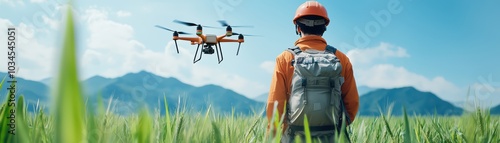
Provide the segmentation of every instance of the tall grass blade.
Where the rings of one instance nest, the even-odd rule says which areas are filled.
[[[11,90],[8,90],[6,94],[6,98],[4,102],[0,108],[1,108],[0,117],[0,141],[3,142],[7,143],[14,142],[15,137],[18,131],[15,130],[15,122],[16,118],[14,113],[16,112],[15,102],[11,101],[10,102],[11,95],[13,95],[16,93],[11,93]],[[2,86],[5,80],[5,76],[4,78],[0,84],[0,88],[2,88]],[[14,86],[15,88],[15,82],[12,82],[10,86]],[[15,79],[12,80],[15,81]]]
[[[171,116],[169,110],[168,104],[165,93],[164,96],[164,103],[166,123],[164,130],[165,135],[162,136],[164,136],[164,140],[163,141],[165,142],[171,139],[172,139],[172,122],[170,118]]]
[[[408,118],[406,111],[406,109],[407,108],[403,107],[404,121],[405,130],[404,135],[404,143],[410,143],[412,142],[411,138],[411,134],[410,131],[411,131],[409,123]]]
[[[144,107],[142,111],[139,114],[139,119],[136,129],[135,137],[138,143],[150,143],[151,141],[151,132],[153,128],[152,127],[152,121],[147,108],[148,107]]]
[[[309,127],[307,115],[305,115],[304,120],[304,128],[306,143],[312,143],[310,128]]]
[[[347,132],[347,124],[346,120],[342,120],[340,132],[340,136],[339,138],[335,138],[339,141],[337,142],[343,143],[348,142],[348,137],[347,139],[348,134],[346,134]],[[343,119],[347,119],[345,114],[343,112],[342,116],[344,117],[342,117]]]
[[[390,125],[388,121],[384,115],[380,107],[379,106],[380,116],[382,119],[386,128],[386,129],[388,132],[391,138],[395,138],[394,137],[393,133],[390,127]]]
[[[221,138],[221,134],[220,131],[215,122],[212,122],[212,126],[214,141],[218,143],[221,143],[222,142]]]
[[[85,142],[85,134],[84,115],[83,102],[80,90],[80,85],[78,81],[78,74],[76,57],[76,50],[75,31],[72,11],[71,7],[68,7],[66,15],[66,25],[62,55],[57,79],[58,81],[55,91],[55,110],[54,114],[55,120],[55,139],[56,143],[76,143]]]
[[[184,118],[183,114],[182,116],[181,114],[180,117],[177,121],[178,123],[176,129],[175,135],[173,141],[176,142],[180,142],[181,134],[183,126]]]
[[[255,128],[257,124],[258,122],[259,124],[260,118],[257,118],[254,122],[250,129],[247,131],[248,132],[244,134],[246,135],[244,136],[247,142],[248,142],[250,138],[249,137],[249,136],[251,132],[255,132]]]
[[[18,99],[17,103],[16,118],[16,128],[17,132],[16,137],[16,142],[21,143],[25,143],[29,142],[29,129],[27,125],[28,125],[26,117],[26,110],[25,106],[24,97],[22,94]]]

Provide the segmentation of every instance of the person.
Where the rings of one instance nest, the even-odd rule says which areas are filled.
[[[276,134],[277,130],[269,131],[272,125],[275,130],[273,114],[279,114],[278,118],[284,117],[282,127],[282,142],[292,142],[297,134],[292,130],[291,121],[291,108],[295,107],[298,108],[302,102],[295,103],[298,105],[290,105],[296,101],[290,100],[291,96],[295,96],[294,84],[299,81],[294,79],[300,71],[295,69],[294,63],[297,64],[296,57],[298,55],[289,49],[277,56],[275,67],[273,74],[267,104],[267,117],[269,121],[268,128],[268,133]],[[327,12],[323,5],[316,1],[307,1],[297,8],[295,16],[293,20],[296,32],[300,37],[295,43],[298,52],[311,50],[314,51],[324,51],[328,50],[327,42],[322,36],[330,22]],[[348,118],[344,121],[348,126],[354,120],[358,111],[359,103],[359,97],[355,80],[353,73],[353,69],[348,57],[343,53],[333,48],[333,53],[340,63],[341,70],[339,72],[342,79],[339,96],[341,96],[340,103],[335,109],[343,109],[344,114],[338,114]],[[316,96],[312,93],[307,95],[297,95],[302,99],[313,101]],[[327,130],[339,130],[338,126],[325,126]],[[319,103],[303,103],[311,105],[311,108],[316,108],[316,104],[321,107]],[[334,135],[330,134],[326,139],[331,142]],[[313,118],[309,118],[310,126],[314,123]],[[313,115],[313,113],[301,113],[304,114]],[[313,133],[316,128],[310,128]],[[297,94],[305,94],[306,92],[300,92]],[[301,126],[295,130],[301,130]],[[335,71],[326,71],[332,73]],[[296,122],[300,124],[301,120]],[[332,131],[325,131],[330,133]],[[324,126],[322,131],[325,130]],[[333,110],[327,110],[331,112]]]

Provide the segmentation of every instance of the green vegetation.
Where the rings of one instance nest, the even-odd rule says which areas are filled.
[[[279,140],[266,135],[267,120],[259,114],[251,116],[238,116],[234,114],[227,116],[223,116],[217,113],[211,112],[210,107],[205,114],[195,113],[179,108],[173,113],[169,113],[168,105],[165,103],[165,116],[161,116],[159,108],[152,114],[146,107],[137,115],[121,116],[112,113],[109,104],[106,109],[101,101],[98,109],[95,113],[85,109],[85,104],[80,92],[80,84],[77,80],[74,33],[71,14],[68,15],[66,34],[66,40],[63,50],[63,59],[60,66],[57,88],[55,92],[55,106],[52,114],[44,113],[43,108],[37,107],[35,113],[28,113],[22,95],[18,97],[16,107],[9,106],[8,100],[2,103],[0,113],[0,142],[34,142],[38,143],[55,142],[88,142],[97,143],[120,142],[137,142],[141,143],[156,142],[279,142]],[[388,115],[377,117],[360,117],[349,127],[351,131],[349,136],[353,142],[500,142],[499,129],[499,116],[490,116],[489,111],[477,110],[478,111],[460,116],[445,117],[441,116],[429,116],[425,117],[419,116],[408,117],[404,111],[404,117],[392,117]],[[12,122],[9,118],[11,109],[16,109],[15,116],[16,130],[15,135],[8,134],[10,128],[7,123]],[[279,126],[279,121],[276,117],[273,121]],[[0,89],[4,83],[3,80],[0,84]],[[166,97],[162,102],[167,103]],[[340,143],[344,138],[339,138]]]
[[[161,117],[158,110],[151,115],[148,110],[143,110],[137,115],[122,116],[111,113],[108,109],[102,108],[96,113],[87,115],[81,120],[85,121],[86,128],[81,128],[77,131],[71,132],[75,136],[83,136],[86,142],[106,143],[111,142],[272,142],[277,140],[266,136],[267,119],[259,115],[249,116],[222,116],[212,112],[204,114],[191,112],[181,109]],[[356,142],[500,142],[499,129],[500,116],[492,116],[486,111],[478,111],[461,116],[447,117],[443,116],[427,117],[386,116],[374,117],[358,117],[350,128],[351,141]],[[16,122],[18,124],[15,137],[4,134],[0,140],[14,142],[6,138],[16,138],[24,136],[25,142],[56,142],[60,136],[66,136],[69,132],[58,134],[57,129],[61,124],[55,121],[54,115],[45,114],[40,108],[39,112],[28,114],[23,118],[17,115]],[[63,114],[64,119],[70,118],[73,114]],[[21,132],[20,122],[27,125]],[[7,126],[2,126],[1,131],[9,130]],[[6,114],[3,114],[0,122],[4,122]],[[70,126],[66,127],[59,127],[69,130],[74,128]]]

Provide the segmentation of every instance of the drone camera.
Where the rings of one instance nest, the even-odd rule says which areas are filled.
[[[205,54],[211,54],[215,53],[215,51],[212,46],[208,45],[206,45],[205,48],[202,49],[202,52]]]

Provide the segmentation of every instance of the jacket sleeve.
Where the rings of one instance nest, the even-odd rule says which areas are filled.
[[[270,127],[270,126],[274,124],[274,121],[270,121],[273,119],[274,106],[278,107],[277,108],[277,114],[279,115],[278,119],[280,119],[284,112],[285,103],[287,99],[287,87],[289,87],[285,84],[287,83],[286,78],[287,74],[286,67],[286,62],[282,54],[276,58],[276,63],[274,71],[272,77],[272,81],[271,81],[269,94],[267,102],[267,111],[266,109],[267,118],[269,122],[268,127],[268,131]],[[274,126],[273,129],[276,129],[276,126]],[[276,101],[277,105],[274,105]],[[284,124],[284,127],[286,127],[286,124]]]
[[[358,111],[359,105],[359,97],[355,80],[353,73],[353,69],[351,64],[348,58],[346,57],[345,57],[344,61],[346,61],[343,68],[345,82],[342,86],[342,90],[343,100],[350,119],[352,124],[354,120]]]

